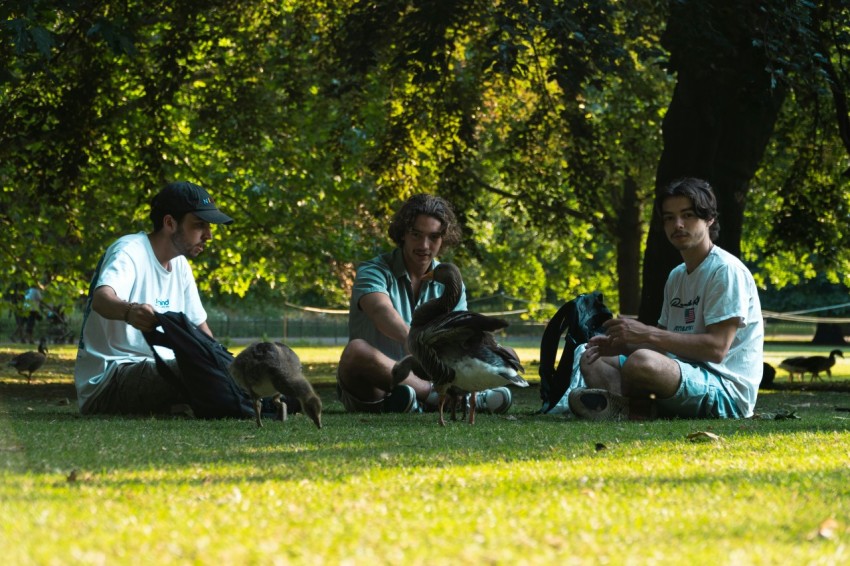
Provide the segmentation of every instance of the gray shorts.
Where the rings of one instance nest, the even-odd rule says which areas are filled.
[[[383,412],[384,400],[372,401],[363,401],[354,396],[353,394],[343,388],[342,383],[337,378],[337,395],[347,412],[355,412],[378,413]]]
[[[704,367],[674,358],[680,367],[681,373],[681,381],[678,389],[672,398],[656,400],[659,416],[686,418],[740,418],[744,416],[739,409],[735,400],[728,390],[729,386],[725,380]]]
[[[189,403],[187,397],[158,372],[154,360],[142,362],[121,364],[117,367],[104,389],[86,405],[85,414],[108,414],[131,415],[171,414],[172,406]],[[165,360],[170,368],[179,375],[179,370],[175,360]]]

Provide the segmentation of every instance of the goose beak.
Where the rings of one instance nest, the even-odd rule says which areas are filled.
[[[432,269],[424,274],[421,278],[421,281],[428,281],[433,280],[434,274],[434,270]]]

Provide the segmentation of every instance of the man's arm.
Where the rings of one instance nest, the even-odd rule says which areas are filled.
[[[106,284],[97,288],[94,292],[92,300],[92,309],[106,319],[124,321],[143,332],[153,331],[159,323],[152,305],[144,304],[130,303],[118,297],[113,288]]]
[[[617,318],[605,322],[606,335],[591,338],[590,343],[599,346],[600,355],[610,355],[608,351],[623,353],[642,347],[697,361],[720,363],[726,357],[738,328],[738,318],[734,317],[706,327],[706,332],[696,334],[673,332],[663,329],[646,325],[636,320]]]
[[[409,328],[394,307],[388,295],[380,292],[373,292],[362,296],[359,302],[359,306],[372,322],[379,331],[391,339],[400,343],[407,349],[407,337],[409,332]]]
[[[112,287],[105,285],[95,289],[92,302],[92,309],[106,319],[115,320],[122,320],[143,332],[154,331],[159,324],[156,314],[152,306],[147,304],[130,303],[119,298]],[[206,321],[197,326],[202,331],[211,337],[214,337]]]
[[[214,338],[213,334],[206,321],[205,321],[199,325],[198,324],[198,328],[209,336]]]

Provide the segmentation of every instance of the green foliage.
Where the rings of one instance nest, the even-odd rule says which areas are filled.
[[[43,280],[68,308],[84,294],[97,258],[108,243],[125,232],[148,230],[147,202],[166,181],[183,178],[205,185],[238,223],[216,230],[214,243],[193,265],[204,293],[224,305],[248,296],[254,304],[273,306],[286,300],[338,307],[346,305],[355,265],[387,247],[386,224],[393,209],[413,192],[438,192],[454,203],[464,224],[466,243],[449,257],[462,265],[472,295],[502,293],[538,302],[561,302],[587,290],[602,289],[609,303],[634,309],[649,212],[647,207],[662,146],[661,123],[673,93],[673,79],[661,66],[667,56],[660,43],[671,7],[714,17],[723,3],[634,1],[544,2],[323,1],[77,2],[17,0],[0,8],[0,226],[6,235],[0,279],[5,288]],[[749,208],[744,250],[772,284],[793,283],[802,264],[805,278],[825,270],[837,281],[846,273],[845,186],[838,173],[847,168],[848,130],[829,126],[842,114],[848,9],[844,1],[814,8],[810,3],[770,2],[729,24],[768,60],[769,83],[790,90],[794,103],[785,106],[769,157],[747,199],[734,201]],[[685,29],[679,40],[736,61],[720,29],[699,25]],[[706,72],[725,73],[729,69],[704,66]]]
[[[505,292],[539,300],[553,295],[567,298],[591,285],[613,290],[614,263],[609,262],[613,225],[602,238],[589,236],[599,218],[614,218],[616,211],[587,209],[598,202],[578,160],[598,156],[603,146],[621,147],[629,166],[606,163],[597,170],[617,174],[633,166],[643,167],[643,186],[653,157],[634,159],[636,147],[605,139],[606,131],[621,137],[622,122],[606,123],[618,107],[629,109],[628,95],[603,95],[596,73],[638,60],[620,45],[632,37],[608,27],[626,25],[630,14],[604,2],[571,12],[555,4],[536,7],[468,2],[435,12],[426,2],[401,11],[395,3],[290,3],[246,2],[235,4],[208,2],[94,4],[22,3],[11,10],[4,47],[10,54],[1,109],[4,118],[2,163],[3,197],[0,220],[9,232],[7,282],[41,278],[72,298],[83,294],[96,257],[111,240],[125,231],[146,229],[146,201],[166,181],[180,177],[203,183],[238,221],[234,227],[217,229],[215,244],[194,264],[202,289],[224,298],[252,293],[272,303],[291,296],[336,306],[345,304],[355,263],[388,246],[384,234],[387,214],[413,192],[438,191],[454,202],[466,224],[467,244],[456,254],[469,273],[486,278],[480,283],[468,276],[472,292]],[[581,67],[587,54],[612,63],[586,69],[578,83],[557,66]],[[569,100],[585,88],[597,102],[583,111]],[[600,124],[593,147],[581,144],[591,117]],[[479,242],[478,226],[499,230]],[[650,111],[659,114],[662,104],[646,104]],[[616,192],[617,178],[602,181]],[[584,197],[573,194],[580,182]],[[596,258],[592,267],[579,259]],[[372,33],[377,22],[385,33]]]
[[[662,19],[604,1],[571,8],[558,3],[493,5],[473,2],[455,10],[426,14],[426,2],[396,19],[381,22],[386,35],[402,38],[396,44],[377,39],[371,44],[356,31],[374,24],[375,11],[355,12],[348,25],[358,47],[347,58],[352,74],[394,86],[386,95],[391,104],[389,129],[383,132],[382,150],[371,166],[382,187],[403,198],[416,185],[432,186],[455,202],[472,240],[459,255],[468,274],[471,260],[493,264],[482,268],[483,282],[473,275],[470,290],[517,292],[522,288],[529,299],[553,294],[566,299],[583,290],[603,287],[615,303],[617,266],[609,251],[621,241],[640,247],[641,235],[623,231],[620,219],[625,212],[643,220],[644,211],[624,210],[622,192],[627,181],[640,187],[642,197],[647,197],[660,145],[660,118],[670,86],[646,58]],[[640,267],[634,263],[631,273],[619,273],[635,283]]]
[[[794,96],[783,112],[767,158],[755,181],[752,201],[748,210],[748,227],[744,241],[748,243],[749,256],[761,264],[770,283],[779,287],[796,284],[822,273],[834,281],[842,280],[850,270],[850,237],[845,220],[850,209],[847,177],[843,173],[850,165],[850,159],[835,134],[834,125],[827,125],[824,112],[834,112],[830,98],[822,92],[813,105]]]

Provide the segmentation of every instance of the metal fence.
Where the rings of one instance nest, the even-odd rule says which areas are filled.
[[[216,335],[236,339],[259,339],[264,338],[288,341],[316,341],[322,343],[345,344],[348,340],[348,321],[346,316],[309,317],[239,317],[211,316],[209,323]],[[542,333],[545,325],[541,323],[525,321],[514,321],[501,335],[529,338],[539,337]]]
[[[336,315],[272,316],[231,316],[211,312],[208,323],[218,339],[245,340],[271,339],[298,342],[312,342],[330,344],[345,344],[348,339],[348,329],[347,316]],[[36,342],[40,336],[47,336],[50,342],[74,343],[78,338],[82,319],[80,313],[74,313],[60,326],[46,319],[37,324],[34,334]],[[767,320],[765,327],[765,336],[768,341],[795,340],[807,340],[813,337],[816,324]],[[499,334],[504,338],[513,338],[531,341],[539,341],[546,323],[509,318],[510,326]],[[4,315],[0,320],[0,342],[10,342],[16,328],[15,318]]]

